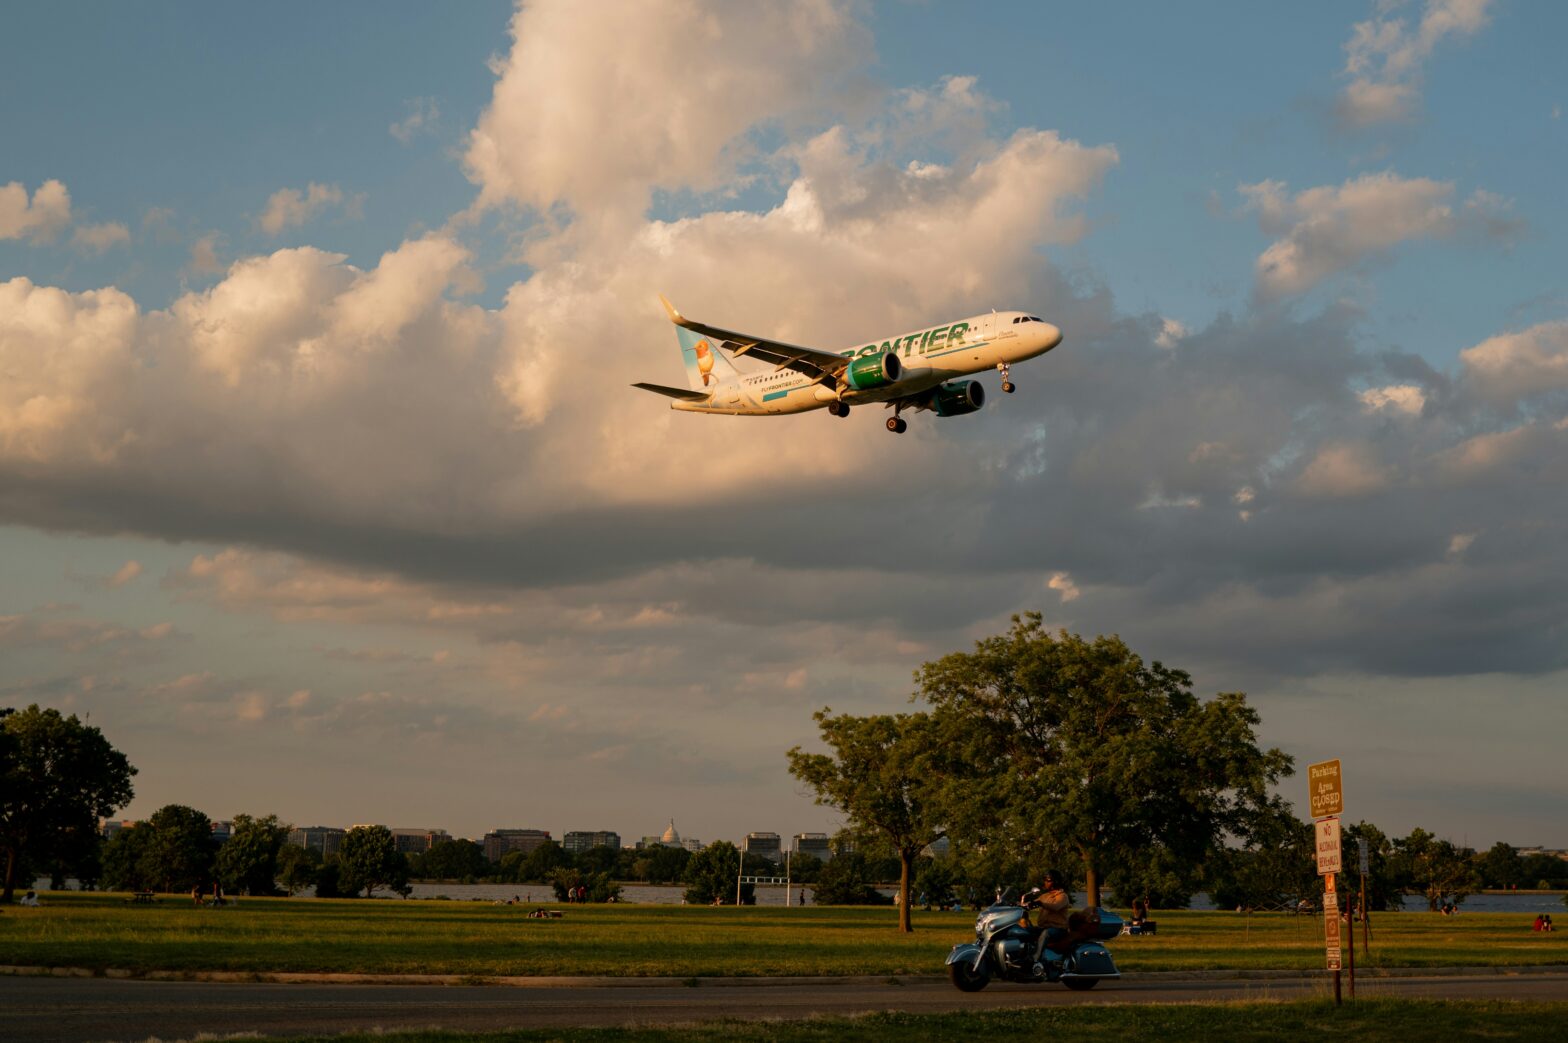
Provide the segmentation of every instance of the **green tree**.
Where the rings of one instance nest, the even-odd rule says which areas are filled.
[[[1348,869],[1344,876],[1346,889],[1353,888],[1359,894],[1361,884],[1359,868],[1359,851],[1358,840],[1366,839],[1368,848],[1368,870],[1364,877],[1367,906],[1374,911],[1397,910],[1403,908],[1403,886],[1397,878],[1397,867],[1392,864],[1395,853],[1392,841],[1376,826],[1363,820],[1353,825],[1344,827],[1342,834],[1345,863],[1347,867],[1354,867],[1355,876]]]
[[[740,851],[729,841],[716,841],[692,855],[687,865],[684,878],[688,885],[684,893],[685,902],[692,905],[731,904],[735,903],[740,866]],[[754,885],[746,884],[740,888],[740,904],[753,904],[755,890]]]
[[[98,728],[84,724],[74,715],[67,717],[34,704],[21,711],[0,713],[0,857],[4,874],[0,903],[10,903],[23,866],[40,866],[61,855],[80,856],[90,837],[96,838],[99,819],[128,804],[133,795],[131,779],[136,772],[124,755],[107,741]]]
[[[922,850],[947,834],[940,787],[949,773],[930,715],[923,713],[858,717],[845,714],[833,717],[826,707],[813,716],[832,754],[805,754],[798,746],[788,751],[789,771],[816,791],[816,803],[839,809],[859,832],[875,836],[896,852],[899,860],[899,932],[912,932],[911,903],[912,866]]]
[[[350,829],[343,838],[338,858],[339,874],[338,888],[347,896],[371,895],[377,887],[402,892],[407,885],[408,863],[405,855],[398,851],[391,831],[382,824]]]
[[[1322,889],[1316,870],[1315,851],[1315,830],[1311,823],[1300,821],[1285,800],[1276,797],[1253,815],[1247,826],[1248,843],[1244,847],[1230,848],[1215,853],[1208,862],[1207,883],[1212,900],[1220,908],[1242,907],[1263,910],[1293,907],[1304,898],[1316,902]]]
[[[211,820],[203,813],[188,806],[172,804],[159,809],[144,824],[151,833],[142,857],[143,878],[150,881],[152,887],[163,892],[184,893],[196,888],[204,888],[213,880],[217,844],[213,837]]]
[[[1514,847],[1500,840],[1490,849],[1477,857],[1477,868],[1486,887],[1503,888],[1516,887],[1525,882],[1523,861]]]
[[[227,892],[263,896],[275,895],[280,853],[286,845],[291,826],[279,822],[276,814],[258,818],[239,813],[233,821],[230,838],[219,847],[216,860],[217,877]]]
[[[488,875],[492,867],[485,857],[482,845],[466,839],[437,840],[427,851],[420,853],[410,860],[410,872],[413,877],[424,879],[462,881],[471,881]]]
[[[1480,881],[1472,860],[1473,852],[1459,847],[1417,827],[1410,835],[1394,842],[1394,865],[1396,877],[1407,889],[1425,896],[1430,911],[1437,912],[1445,900],[1459,906],[1468,895],[1480,888]]]
[[[554,841],[547,841],[528,853],[517,869],[517,882],[545,882],[550,880],[556,869],[574,867],[573,858],[560,844]]]
[[[792,855],[788,866],[790,877],[795,883],[811,883],[817,880],[825,862],[810,854],[802,852]]]
[[[875,888],[867,857],[859,851],[841,852],[825,864],[813,889],[813,901],[819,905],[886,905],[893,901]]]
[[[1014,618],[1010,632],[978,642],[974,653],[956,653],[924,665],[918,675],[922,695],[934,708],[953,759],[971,767],[949,790],[949,827],[956,839],[976,843],[989,836],[1017,845],[1030,865],[1060,861],[1083,877],[1089,905],[1099,905],[1102,878],[1146,858],[1151,848],[1165,848],[1171,864],[1197,865],[1221,848],[1226,838],[1244,836],[1250,813],[1266,804],[1269,786],[1291,772],[1291,759],[1277,749],[1259,749],[1254,730],[1259,718],[1242,693],[1222,693],[1205,703],[1193,696],[1188,674],[1140,659],[1116,636],[1086,639],[1063,631],[1053,637],[1037,612]]]
[[[1523,857],[1522,864],[1523,878],[1533,887],[1539,889],[1549,889],[1568,887],[1568,862],[1554,855],[1541,852]]]
[[[103,879],[106,889],[121,891],[146,891],[155,889],[158,883],[149,853],[152,842],[152,830],[143,823],[118,829],[105,844],[103,851]]]
[[[277,883],[291,896],[316,883],[318,873],[323,861],[321,854],[313,849],[286,843],[279,853],[277,863]]]

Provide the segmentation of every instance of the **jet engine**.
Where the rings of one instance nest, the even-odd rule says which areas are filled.
[[[934,389],[931,407],[939,417],[948,417],[969,414],[979,411],[984,405],[985,397],[983,386],[979,381],[966,380],[943,384]]]
[[[850,363],[844,373],[844,378],[849,387],[856,390],[869,390],[888,386],[898,381],[903,374],[904,367],[896,354],[889,352],[876,355],[861,356]]]

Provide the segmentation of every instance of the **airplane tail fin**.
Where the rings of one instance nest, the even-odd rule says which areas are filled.
[[[681,349],[689,384],[694,391],[709,393],[721,383],[739,375],[733,363],[710,337],[695,332],[682,326],[683,317],[665,297],[659,296],[672,322],[676,324],[677,339]]]

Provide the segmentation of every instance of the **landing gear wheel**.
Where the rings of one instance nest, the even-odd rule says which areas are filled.
[[[1061,983],[1069,989],[1075,991],[1086,991],[1092,989],[1097,983],[1098,979],[1090,978],[1064,978]]]
[[[975,970],[966,959],[949,965],[951,982],[961,991],[968,992],[977,992],[985,988],[989,982],[990,976],[988,969],[982,966],[979,970]]]
[[[893,417],[887,420],[886,425],[889,431],[898,434],[904,433],[907,429],[907,422],[901,418]]]
[[[837,416],[845,416],[848,412],[848,407],[840,401],[835,400],[830,402],[827,408],[830,415]]]
[[[1001,386],[1002,392],[1012,394],[1016,389],[1016,385],[1009,381],[1005,380],[1004,381]]]
[[[850,414],[850,406],[846,403],[840,403],[840,411],[838,415],[843,418],[847,418]]]

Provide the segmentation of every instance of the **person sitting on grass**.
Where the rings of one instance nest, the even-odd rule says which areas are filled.
[[[26,907],[37,907],[40,905],[39,900],[34,890],[28,890],[20,900],[19,905]]]

